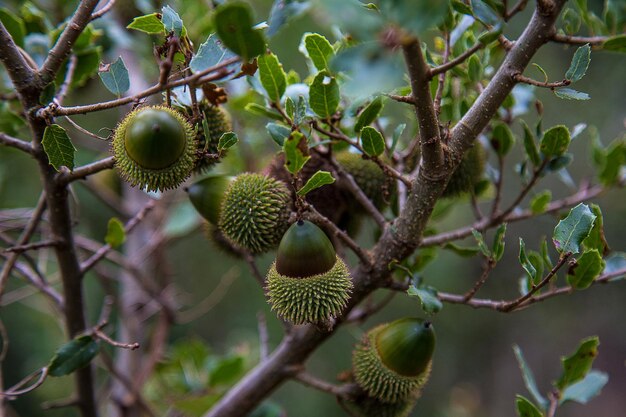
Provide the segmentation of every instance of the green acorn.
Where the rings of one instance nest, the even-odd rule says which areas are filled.
[[[133,186],[145,187],[148,191],[165,190],[177,187],[189,176],[195,162],[196,144],[193,128],[179,112],[164,106],[146,106],[135,109],[126,116],[115,130],[112,147],[117,167],[123,179]]]
[[[213,154],[218,154],[218,145],[220,137],[225,133],[232,130],[232,126],[229,114],[221,107],[215,106],[205,101],[200,103],[200,111],[203,116],[203,120],[198,125],[198,131],[196,136],[197,140],[198,151],[201,153],[207,152]],[[200,173],[205,172],[219,162],[221,159],[207,158],[199,158],[196,162],[194,169],[195,172]],[[221,155],[225,156],[227,150],[222,150]],[[205,124],[208,129],[205,133]]]
[[[352,359],[354,376],[358,385],[366,391],[369,396],[385,403],[398,403],[419,396],[420,391],[427,381],[430,373],[432,355],[434,350],[435,342],[435,336],[431,323],[415,318],[406,318],[376,327],[368,332],[354,350]]]
[[[485,168],[486,157],[484,149],[479,143],[475,143],[473,147],[468,150],[452,175],[442,195],[444,197],[456,197],[462,194],[472,191],[475,185],[482,179]]]
[[[277,246],[288,225],[288,220],[291,210],[291,201],[290,194],[285,184],[277,180],[256,173],[243,173],[234,178],[224,196],[218,225],[224,236],[237,246],[245,249],[255,254],[263,253]]]
[[[346,305],[353,286],[347,266],[336,254],[334,247],[324,232],[312,222],[300,220],[292,225],[283,236],[278,249],[276,261],[272,265],[267,275],[266,286],[269,303],[279,316],[294,324],[313,323],[320,323],[337,317]]]
[[[219,219],[221,212],[221,208],[225,193],[232,179],[233,178],[222,175],[208,177],[194,183],[186,189],[192,204],[202,217],[215,226],[219,223]]]
[[[343,169],[353,177],[356,183],[377,208],[383,208],[386,204],[386,200],[385,196],[396,190],[393,187],[393,182],[389,180],[381,168],[375,162],[365,159],[359,154],[348,152],[342,152],[336,155],[336,159]],[[359,209],[361,205],[355,204]]]

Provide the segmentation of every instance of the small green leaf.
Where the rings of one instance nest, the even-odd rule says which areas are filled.
[[[474,229],[472,229],[472,233],[475,239],[476,240],[481,251],[485,257],[491,257],[491,252],[485,243],[482,234],[478,231]]]
[[[559,88],[554,90],[554,93],[558,98],[570,100],[577,100],[582,101],[591,99],[587,93],[582,92],[569,88]]]
[[[599,338],[596,336],[585,339],[581,342],[576,352],[568,357],[562,358],[562,363],[563,371],[561,376],[555,384],[556,387],[561,391],[579,381],[583,379],[591,369],[592,364],[598,353]]]
[[[513,348],[522,376],[525,385],[527,389],[535,401],[540,404],[541,408],[546,408],[548,404],[547,399],[543,397],[537,387],[535,379],[532,371],[526,362],[519,346],[515,345],[514,344]]]
[[[303,36],[303,43],[309,57],[318,71],[326,71],[330,72],[329,62],[335,55],[333,48],[327,39],[322,35],[315,33],[309,33]]]
[[[282,26],[292,19],[304,13],[310,6],[310,1],[294,0],[274,0],[268,19],[267,37],[272,37],[279,31]]]
[[[217,148],[220,152],[229,148],[235,145],[238,141],[238,137],[236,133],[232,132],[226,132],[221,135],[221,136],[219,140]]]
[[[99,345],[93,337],[85,335],[73,339],[59,348],[48,366],[48,375],[56,377],[67,375],[75,371],[88,365],[93,358],[98,354],[99,349]]]
[[[570,66],[565,75],[565,78],[573,83],[578,81],[582,79],[586,72],[590,62],[590,58],[591,48],[589,44],[585,44],[577,49],[572,59]]]
[[[599,173],[599,180],[605,185],[615,185],[619,180],[622,169],[626,163],[626,140],[622,139],[613,142],[607,147],[603,163]]]
[[[270,100],[275,103],[279,102],[285,91],[287,83],[286,75],[276,55],[270,53],[261,55],[258,59],[259,76],[262,84],[267,93]]]
[[[559,400],[559,404],[569,401],[573,401],[581,404],[585,404],[590,400],[599,394],[602,389],[607,383],[609,378],[607,374],[596,370],[591,370],[582,380],[567,387],[561,394]]]
[[[374,128],[369,126],[365,126],[361,131],[361,141],[364,152],[369,156],[379,156],[384,152],[385,148],[384,140],[380,132]]]
[[[534,63],[532,65],[536,68],[543,74],[544,78],[544,82],[548,84],[549,78],[546,71],[538,64]]]
[[[306,183],[297,193],[300,196],[304,196],[311,191],[323,186],[324,185],[335,183],[335,179],[330,172],[324,171],[317,171]]]
[[[524,132],[524,145],[527,156],[534,166],[540,166],[541,161],[537,145],[535,141],[535,138],[532,132],[526,123],[522,119],[521,122]]]
[[[516,407],[517,413],[519,417],[543,417],[543,415],[539,409],[534,404],[524,397],[520,395],[516,395]]]
[[[257,115],[267,117],[275,120],[282,121],[282,116],[278,113],[268,109],[267,108],[256,103],[248,103],[244,109],[249,112]]]
[[[149,34],[160,34],[164,33],[165,29],[163,23],[156,12],[151,14],[137,17],[136,16],[133,20],[127,27],[128,29],[132,29],[140,31]]]
[[[411,284],[407,291],[407,294],[412,297],[418,297],[420,301],[421,306],[425,313],[430,315],[435,314],[441,310],[443,306],[442,302],[438,299],[437,292],[434,288],[426,286],[420,287],[419,288],[412,284]]]
[[[498,155],[504,156],[509,152],[515,143],[515,138],[511,130],[507,124],[499,122],[494,126],[492,133],[492,138],[491,142],[492,146]]]
[[[553,241],[556,248],[559,253],[563,254],[567,253],[576,254],[580,252],[580,246],[583,241],[589,234],[592,229],[596,217],[586,204],[581,203],[569,211],[567,217],[558,223],[554,230],[553,237]]]
[[[113,217],[108,221],[107,232],[105,238],[105,242],[115,249],[123,244],[126,238],[126,234],[123,223],[117,218]]]
[[[506,233],[507,225],[506,223],[502,223],[498,228],[495,234],[493,243],[492,248],[493,258],[496,262],[500,260],[504,254],[505,244],[504,238]]]
[[[265,40],[261,32],[258,30],[253,29],[253,21],[252,12],[250,6],[246,3],[235,1],[223,4],[216,9],[213,19],[217,34],[227,48],[240,56],[246,62],[264,52],[266,47]]]
[[[294,131],[288,139],[284,142],[283,149],[285,156],[285,168],[292,174],[297,174],[311,157],[309,156],[305,156],[299,148],[301,141],[305,140],[304,136],[300,132]]]
[[[538,194],[531,200],[530,205],[531,210],[533,214],[541,214],[545,212],[552,198],[552,194],[550,190],[545,190]]]
[[[309,93],[309,103],[313,111],[321,118],[325,119],[329,118],[334,114],[338,107],[340,98],[339,87],[336,79],[331,77],[327,72],[323,71],[317,74],[310,86]]]
[[[623,34],[611,37],[604,41],[602,47],[604,50],[616,52],[626,53],[626,34]]]
[[[585,249],[596,249],[601,255],[605,255],[608,252],[609,248],[607,241],[606,242],[603,226],[603,216],[600,207],[596,204],[591,204],[590,207],[591,210],[596,217],[592,230],[582,243]]]
[[[272,139],[282,148],[286,139],[290,136],[292,130],[282,125],[274,123],[269,123],[265,126]]]
[[[496,13],[491,7],[481,0],[471,0],[470,3],[475,17],[485,24],[489,25],[494,26],[499,23],[500,19]]]
[[[300,125],[306,116],[306,103],[304,97],[300,95],[296,104],[294,111],[294,116],[293,123],[296,125]]]
[[[71,85],[73,87],[83,87],[87,82],[89,80],[97,74],[102,56],[102,47],[99,46],[94,48],[83,51],[75,56],[78,58]]]
[[[218,65],[222,62],[233,58],[237,55],[222,46],[222,42],[214,35],[210,35],[206,41],[200,45],[198,51],[191,60],[189,65],[191,70],[195,73],[203,71]]]
[[[472,16],[473,15],[472,10],[469,6],[462,1],[460,0],[452,0],[452,8],[457,12],[461,14]]]
[[[228,357],[220,360],[210,374],[209,379],[209,383],[211,387],[224,385],[228,386],[239,379],[245,371],[245,364],[244,357],[238,355],[236,356]]]
[[[106,88],[111,92],[119,96],[129,90],[130,86],[129,75],[128,71],[121,57],[118,57],[118,59],[112,63],[105,66],[99,71],[99,75]]]
[[[400,138],[403,132],[406,127],[406,123],[402,123],[395,128],[392,137],[392,142],[389,150],[390,152],[394,152]]]
[[[443,246],[443,250],[444,249],[450,250],[456,254],[462,257],[468,258],[473,257],[480,252],[480,248],[476,247],[462,247],[457,245],[453,243],[447,243]]]
[[[531,282],[535,282],[537,275],[537,271],[535,267],[528,257],[525,248],[525,244],[522,238],[520,236],[519,241],[519,246],[520,246],[518,259],[523,268],[526,272]]]
[[[480,43],[484,45],[488,45],[493,42],[497,40],[503,31],[503,27],[502,23],[497,23],[491,30],[483,32],[479,35],[477,39]]]
[[[167,33],[173,32],[175,36],[180,38],[183,33],[183,22],[178,13],[171,8],[171,7],[166,5],[162,9],[162,16],[161,20],[165,29]]]
[[[46,86],[40,94],[39,99],[39,103],[45,106],[45,105],[52,102],[56,93],[56,89],[57,87],[55,82],[51,82]]]
[[[26,28],[23,20],[8,9],[4,7],[0,7],[0,21],[5,27],[7,31],[11,36],[16,45],[22,48],[24,47],[24,40],[26,33]]]
[[[567,280],[569,285],[576,289],[584,289],[589,287],[597,277],[601,274],[605,267],[605,263],[597,249],[593,249],[585,252],[576,260],[576,264],[570,267],[568,271]]]
[[[482,72],[482,66],[480,60],[477,55],[472,55],[468,60],[468,70],[467,72],[469,79],[472,83],[476,83],[481,80]]]
[[[369,125],[377,118],[381,111],[383,107],[383,101],[382,96],[377,96],[372,102],[367,105],[359,115],[355,124],[354,129],[355,133],[359,133],[364,127]]]
[[[289,117],[289,118],[293,120],[295,112],[295,105],[291,97],[286,97],[285,100],[285,111]]]
[[[540,149],[543,154],[547,156],[561,156],[567,149],[570,142],[570,133],[566,126],[562,125],[558,125],[553,127],[552,127],[545,132],[541,140]]]
[[[67,166],[71,171],[74,167],[74,158],[76,150],[65,130],[60,126],[56,124],[47,126],[44,132],[42,143],[44,150],[48,157],[50,163],[58,172],[62,166]]]
[[[542,239],[541,247],[540,251],[543,261],[545,269],[549,270],[553,269],[554,265],[551,258],[549,254],[548,247],[547,238],[546,240],[545,235]]]

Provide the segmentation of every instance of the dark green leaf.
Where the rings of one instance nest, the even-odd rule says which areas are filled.
[[[484,45],[488,45],[493,42],[497,40],[503,31],[503,27],[502,23],[497,23],[490,31],[486,31],[479,35],[477,39],[480,43]]]
[[[249,112],[257,115],[267,117],[275,120],[282,121],[282,116],[278,113],[256,103],[248,103],[244,109]]]
[[[472,83],[476,83],[481,80],[482,72],[482,66],[480,60],[477,55],[472,55],[468,60],[468,70],[467,74],[469,79]]]
[[[273,4],[269,15],[268,22],[267,36],[271,37],[275,35],[283,25],[287,23],[288,21],[301,15],[310,7],[310,1],[292,0],[275,0]]]
[[[378,116],[382,110],[383,106],[383,101],[382,96],[377,96],[372,102],[367,105],[359,115],[355,124],[354,129],[355,133],[359,133],[363,127],[370,125]]]
[[[596,217],[593,228],[587,237],[582,243],[585,249],[597,249],[600,254],[605,255],[609,248],[606,240],[603,227],[603,216],[600,207],[596,204],[591,204],[590,207],[591,210]]]
[[[538,194],[531,200],[530,205],[531,210],[533,214],[540,214],[545,212],[552,198],[552,194],[550,190],[545,190]]]
[[[300,196],[304,196],[311,191],[323,186],[324,185],[335,183],[335,179],[330,172],[324,171],[317,171],[306,183],[297,193]]]
[[[292,174],[297,174],[311,157],[309,156],[305,156],[299,148],[300,143],[304,140],[304,136],[300,132],[294,131],[288,139],[284,142],[283,149],[285,156],[285,168]]]
[[[493,243],[492,248],[493,258],[496,262],[501,260],[502,256],[503,256],[505,247],[505,243],[504,239],[506,234],[507,224],[503,222],[498,228],[495,234]]]
[[[607,147],[603,164],[599,174],[600,181],[605,185],[614,185],[619,181],[622,168],[626,165],[626,140],[621,139],[613,142]]]
[[[71,85],[73,87],[79,87],[84,86],[87,82],[89,80],[97,74],[102,56],[102,48],[99,46],[94,48],[84,51],[77,55],[77,62]]]
[[[171,8],[171,7],[166,5],[162,9],[162,16],[161,20],[165,29],[167,33],[173,32],[175,36],[180,38],[183,33],[183,22],[178,13]]]
[[[217,8],[214,15],[214,25],[219,37],[227,48],[242,57],[243,61],[247,61],[265,52],[266,47],[264,38],[261,32],[252,28],[254,23],[250,6],[242,2],[234,1],[222,5]]]
[[[521,119],[521,123],[524,130],[524,145],[527,156],[534,166],[540,166],[541,161],[537,145],[535,141],[535,138],[527,124]]]
[[[238,141],[238,137],[236,133],[232,132],[226,132],[221,135],[221,136],[219,140],[217,148],[220,152],[229,148],[235,145]]]
[[[130,88],[129,73],[121,57],[117,57],[119,58],[114,62],[105,66],[104,68],[100,70],[99,75],[106,88],[111,92],[119,96],[124,93]]]
[[[285,91],[287,83],[285,73],[282,66],[275,54],[263,54],[258,59],[259,76],[262,84],[267,93],[270,100],[275,103],[278,103]]]
[[[382,154],[385,149],[385,145],[384,140],[380,132],[379,132],[374,128],[369,126],[365,126],[361,131],[361,141],[364,152],[369,156],[378,156]]]
[[[48,375],[56,377],[67,375],[75,371],[88,365],[92,359],[96,356],[99,350],[99,345],[93,337],[89,336],[80,336],[72,340],[59,348],[48,366]]]
[[[52,102],[56,93],[56,84],[55,82],[51,82],[44,88],[39,97],[39,103],[45,106],[45,105]]]
[[[599,338],[595,336],[583,340],[575,353],[568,357],[562,358],[562,363],[563,371],[558,381],[556,381],[555,386],[561,391],[584,378],[591,369],[593,361],[598,353]]]
[[[498,155],[504,156],[510,151],[513,146],[515,142],[515,138],[509,126],[502,122],[498,122],[494,127],[492,133],[492,140],[491,142],[492,146]]]
[[[295,105],[291,97],[286,97],[285,100],[285,111],[289,117],[289,118],[293,120],[295,112]]]
[[[476,247],[462,247],[457,245],[453,243],[447,243],[442,247],[445,249],[450,250],[459,256],[468,258],[473,257],[480,252],[480,248]]]
[[[451,4],[453,9],[457,12],[461,14],[473,16],[472,10],[469,6],[462,1],[460,0],[452,0]]]
[[[24,128],[26,124],[24,120],[12,111],[8,103],[0,101],[0,131],[13,136],[18,136],[19,131]]]
[[[241,377],[245,371],[245,364],[243,356],[234,356],[222,359],[220,361],[210,374],[209,382],[212,387],[223,385],[230,385]]]
[[[282,125],[274,123],[269,123],[265,126],[272,139],[282,148],[286,139],[290,136],[292,130]]]
[[[571,385],[564,390],[560,396],[559,403],[562,404],[567,401],[573,401],[578,403],[585,404],[590,400],[599,394],[603,387],[605,386],[609,379],[608,374],[594,370],[592,370],[580,381]]]
[[[123,224],[118,218],[114,217],[108,220],[107,232],[105,238],[105,242],[115,249],[123,244],[126,238],[126,233]]]
[[[446,17],[448,10],[448,0],[431,0],[425,1],[403,0],[390,0],[378,3],[382,15],[388,19],[394,21],[403,28],[415,34],[420,35],[423,31],[436,26],[442,23]]]
[[[16,45],[22,48],[24,47],[24,38],[26,34],[26,28],[22,19],[20,18],[8,9],[4,7],[0,7],[0,20],[5,27],[5,28],[11,36]]]
[[[418,297],[420,301],[421,306],[425,313],[430,315],[435,314],[441,310],[443,306],[442,302],[437,298],[437,292],[434,288],[430,287],[419,287],[419,288],[412,284],[407,290],[407,294],[412,297]]]
[[[496,13],[491,7],[481,0],[471,0],[470,3],[475,17],[485,24],[493,26],[497,25],[500,21],[500,19]]]
[[[591,48],[589,43],[578,48],[575,53],[573,57],[569,68],[565,75],[565,78],[573,83],[578,81],[582,79],[586,73],[588,67],[590,62],[590,58]]]
[[[522,238],[520,236],[519,241],[519,246],[520,246],[518,259],[523,268],[526,272],[531,282],[535,282],[538,275],[537,270],[533,264],[529,259],[526,253],[525,244]]]
[[[626,53],[626,34],[623,34],[615,36],[609,38],[603,43],[602,47],[604,50],[616,52]]]
[[[576,261],[576,264],[569,268],[567,277],[567,281],[574,289],[584,289],[589,287],[597,277],[601,274],[605,267],[605,264],[600,253],[595,249],[584,252]]]
[[[540,404],[541,408],[546,408],[548,404],[547,399],[543,397],[537,387],[533,373],[529,366],[527,364],[523,356],[521,349],[516,345],[514,345],[513,348],[522,376],[525,385],[527,389],[535,401]]]
[[[590,96],[586,93],[582,92],[569,88],[559,88],[554,90],[554,93],[558,98],[572,100],[589,100]]]
[[[324,119],[331,117],[337,109],[340,100],[339,87],[336,79],[332,77],[326,72],[322,71],[316,76],[310,86],[309,93],[309,103],[313,111],[320,117]]]
[[[546,168],[548,170],[551,172],[557,172],[570,165],[573,160],[573,154],[570,153],[566,153],[562,155],[554,158],[550,160]]]
[[[304,45],[309,57],[318,71],[330,71],[329,63],[335,54],[333,48],[327,39],[322,35],[315,33],[308,33],[303,38]]]
[[[548,249],[548,244],[546,239],[545,236],[542,238],[541,249],[541,257],[542,257],[545,269],[550,270],[552,269],[554,265],[551,258],[550,257]]]
[[[438,252],[438,248],[434,247],[421,248],[419,252],[415,258],[413,263],[411,267],[416,272],[423,270],[429,263],[436,259]]]
[[[582,242],[589,234],[593,226],[596,217],[586,204],[580,203],[570,211],[567,217],[559,222],[554,230],[553,237],[553,241],[556,248],[559,253],[563,254],[567,253],[576,254],[580,252],[580,246]]]
[[[235,57],[235,54],[222,46],[222,42],[214,35],[210,35],[206,41],[200,45],[197,53],[193,57],[190,62],[190,68],[194,73],[203,71],[218,65],[222,62]],[[237,66],[236,62],[233,66]]]
[[[403,132],[406,127],[406,123],[402,123],[395,128],[392,137],[392,142],[389,150],[390,152],[394,152],[400,138]]]
[[[65,166],[71,170],[74,168],[74,158],[76,150],[65,130],[60,126],[54,123],[53,125],[47,126],[44,132],[42,143],[44,150],[48,157],[50,163],[58,172],[62,166]]]
[[[566,126],[562,125],[558,125],[553,127],[552,127],[545,132],[541,140],[540,149],[543,154],[547,156],[561,156],[567,149],[570,142],[570,133]]]
[[[478,231],[474,229],[472,229],[472,233],[475,239],[476,240],[481,251],[485,257],[492,257],[491,252],[485,243],[482,234]]]
[[[517,413],[519,417],[543,417],[543,415],[536,406],[535,404],[534,404],[524,397],[520,395],[516,395],[516,407]]]
[[[163,23],[156,12],[151,14],[137,17],[136,16],[133,20],[127,27],[127,28],[136,30],[150,34],[160,34],[164,33],[165,29]]]
[[[296,125],[300,125],[306,116],[306,103],[304,97],[300,95],[296,104],[294,111],[294,116],[293,123]]]

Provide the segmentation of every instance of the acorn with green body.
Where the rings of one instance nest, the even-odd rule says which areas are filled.
[[[346,305],[353,286],[347,266],[336,254],[334,247],[323,231],[312,222],[300,220],[292,225],[283,236],[278,249],[276,260],[272,265],[267,275],[266,285],[268,300],[273,309],[281,317],[294,324],[315,323],[325,322],[338,316]]]
[[[197,140],[197,147],[198,151],[201,155],[205,153],[212,154],[220,153],[221,157],[225,156],[227,150],[218,151],[219,140],[223,134],[232,130],[232,126],[229,114],[221,107],[215,106],[203,100],[199,105],[202,116],[202,121],[198,123]],[[207,171],[221,160],[214,158],[199,157],[196,161],[194,169],[195,173],[202,173]]]
[[[475,143],[466,153],[452,175],[442,195],[444,197],[453,198],[472,191],[482,178],[485,170],[486,155],[484,149],[480,143]]]

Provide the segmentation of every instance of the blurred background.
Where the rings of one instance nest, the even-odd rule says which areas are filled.
[[[601,344],[594,368],[608,373],[610,379],[602,394],[587,405],[565,404],[558,413],[562,417],[621,416],[626,408],[626,329],[621,319],[626,316],[626,284],[601,285],[543,302],[512,315],[448,304],[433,319],[438,339],[432,376],[411,416],[470,417],[514,416],[515,393],[527,395],[511,346],[520,345],[541,389],[545,394],[560,374],[560,356],[572,354],[581,339],[598,334]],[[188,311],[189,323],[174,324],[168,339],[169,351],[190,358],[196,353],[201,361],[241,357],[223,383],[228,386],[257,361],[259,349],[258,314],[266,316],[271,349],[279,343],[283,329],[268,306],[255,279],[249,275],[246,263],[223,256],[205,237],[200,220],[187,202],[184,191],[169,194],[172,209],[161,229],[172,238],[165,252],[160,254],[178,302]],[[575,159],[568,170],[575,183],[592,178],[590,147],[594,128],[604,144],[623,134],[626,120],[624,73],[626,55],[594,51],[587,75],[576,87],[592,96],[589,102],[560,100],[547,90],[536,90],[536,97],[544,103],[543,126],[587,124],[587,128],[570,146]],[[63,327],[46,299],[24,287],[20,279],[10,279],[0,310],[0,318],[6,327],[11,342],[3,368],[5,388],[46,363],[65,340]],[[0,228],[9,231],[23,223],[39,197],[40,183],[36,164],[15,150],[0,147]],[[365,331],[376,324],[405,316],[424,316],[418,301],[399,293],[388,307],[362,325],[345,325],[310,358],[306,366],[317,376],[334,382],[339,373],[350,368],[351,348]],[[224,85],[232,97],[226,107],[232,115],[240,141],[216,171],[232,174],[244,170],[260,170],[279,149],[267,136],[264,126],[269,120],[243,112],[240,95],[246,85],[237,83]],[[508,225],[505,255],[478,296],[482,298],[509,299],[518,296],[518,282],[524,273],[517,260],[519,236],[529,249],[538,250],[542,236],[550,237],[559,217],[548,215]],[[136,15],[129,2],[118,1],[115,19],[100,20],[97,24],[113,42],[104,52],[103,61],[110,62],[130,48],[136,60],[126,60],[134,85],[154,78],[156,69],[152,56],[152,41],[148,36],[123,29]],[[270,42],[270,49],[279,57],[286,71],[295,70],[303,79],[307,74],[306,62],[297,48],[304,32],[318,32],[336,40],[325,16],[313,9],[286,25]],[[438,256],[422,273],[424,280],[439,290],[462,294],[470,288],[481,273],[481,260],[461,258],[451,252],[439,251]],[[345,416],[333,397],[288,381],[270,397],[293,417]],[[73,186],[77,232],[102,243],[109,219],[115,214],[82,183]],[[71,409],[40,411],[40,403],[67,397],[72,386],[70,378],[49,379],[37,390],[11,403],[17,416],[74,416]],[[626,250],[626,192],[614,189],[595,200],[604,214],[606,239],[614,251]],[[550,43],[533,58],[556,80],[568,68],[574,49]],[[197,47],[207,38],[206,25],[188,1],[170,1],[170,5],[181,14]],[[82,126],[105,137],[124,114],[116,109],[74,118]],[[109,145],[71,130],[81,165],[107,154]],[[86,104],[115,98],[95,78],[67,99],[65,105]],[[97,322],[105,291],[96,271],[85,278],[90,322]],[[383,114],[389,126],[408,122],[405,139],[415,132],[411,108],[387,100]],[[447,217],[432,225],[439,231],[451,230],[474,221],[468,202],[458,203]],[[512,201],[521,187],[513,166],[523,158],[519,141],[505,172],[504,203]],[[75,2],[33,1],[55,23],[72,12]],[[543,178],[534,193],[550,188],[554,200],[573,192],[556,174]],[[504,32],[510,39],[517,37],[530,16],[531,3],[526,11],[513,19]],[[268,15],[272,1],[259,0],[252,3],[259,21]],[[59,281],[47,252],[41,250],[37,262],[44,264],[51,280]],[[373,243],[374,227],[368,223],[358,238],[366,248]],[[263,274],[274,257],[271,253],[257,259]],[[17,11],[22,1],[2,0],[0,5]],[[533,127],[539,116],[532,110],[523,117]],[[136,1],[139,9],[161,9],[147,1]],[[149,383],[146,395],[153,399],[159,391]],[[529,68],[525,74],[540,79],[540,74]],[[99,180],[117,182],[103,174]],[[513,130],[521,137],[518,123]],[[385,296],[382,290],[375,297]]]

